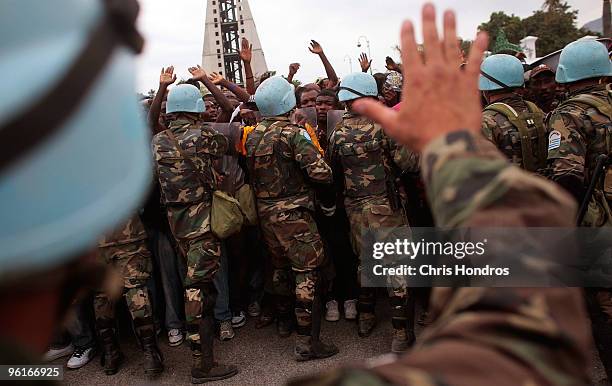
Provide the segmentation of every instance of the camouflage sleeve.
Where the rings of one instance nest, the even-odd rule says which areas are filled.
[[[585,173],[585,157],[587,149],[586,142],[579,129],[580,117],[575,115],[570,112],[556,111],[550,116],[549,123],[548,172],[551,180],[557,183],[573,194],[577,201],[581,201],[583,192]]]
[[[299,380],[296,385],[371,385],[454,386],[465,385],[482,386],[494,384],[499,386],[522,385],[575,385],[588,384],[587,364],[590,346],[589,326],[581,293],[578,289],[562,288],[433,288],[430,310],[434,322],[422,335],[417,346],[408,354],[396,360],[335,370],[319,377]],[[530,175],[507,163],[501,154],[482,136],[463,131],[451,133],[432,142],[422,154],[422,171],[438,226],[572,226],[575,209],[574,201],[559,188],[543,179]]]
[[[291,147],[293,151],[294,160],[299,164],[301,169],[304,170],[311,182],[321,184],[326,184],[328,185],[332,183],[332,173],[331,169],[311,140],[309,135],[304,128],[300,128],[300,129],[291,133]]]
[[[395,164],[401,171],[414,173],[418,173],[420,169],[420,157],[418,153],[413,152],[407,148],[403,146],[398,145],[395,141],[389,140],[390,145],[390,149],[391,155]]]
[[[489,114],[485,111],[482,117],[482,126],[481,131],[485,138],[494,144],[496,144],[495,133],[494,135],[494,130],[497,126],[496,122],[493,115]]]

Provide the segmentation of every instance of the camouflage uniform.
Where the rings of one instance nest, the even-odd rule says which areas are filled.
[[[612,122],[610,118],[595,107],[575,100],[582,95],[589,95],[598,99],[612,111],[605,85],[596,85],[581,89],[570,94],[568,99],[557,108],[551,115],[548,123],[550,132],[549,137],[549,157],[550,178],[571,192],[579,203],[583,200],[584,193],[593,175],[597,157],[601,154],[611,155],[612,131]],[[612,376],[612,291],[608,289],[591,289],[587,291],[591,316],[593,324],[593,331],[603,364],[609,377]],[[582,226],[599,227],[612,226],[611,198],[600,182],[596,187],[583,222]],[[610,186],[610,173],[604,179],[604,185]]]
[[[523,143],[520,129],[514,124],[510,120],[506,115],[498,111],[493,110],[494,107],[503,104],[509,107],[511,113],[516,113],[518,120],[521,114],[529,114],[530,112],[527,102],[517,95],[513,95],[495,102],[485,108],[482,119],[482,131],[485,137],[495,145],[512,163],[526,170],[534,172],[545,167],[546,161],[546,135],[543,121],[544,119],[544,113],[539,110],[535,117],[540,125],[540,132],[535,124],[531,124],[526,126],[530,139],[530,143]],[[524,154],[525,150],[531,154],[530,159],[525,160]]]
[[[365,366],[337,369],[316,377],[294,381],[292,385],[366,385],[375,386],[399,385],[424,386],[447,386],[586,385],[590,343],[589,329],[579,289],[565,288],[530,289],[510,288],[433,288],[430,310],[433,322],[412,351],[396,360]],[[531,176],[505,162],[500,153],[483,138],[462,130],[442,136],[428,145],[423,154],[423,174],[438,227],[493,226],[501,218],[504,226],[525,226],[572,227],[576,206],[564,192],[539,178]]]
[[[121,275],[123,280],[124,296],[138,333],[143,329],[153,330],[151,303],[146,285],[152,269],[151,254],[146,245],[147,236],[143,225],[138,215],[134,215],[127,223],[113,232],[103,237],[98,243],[98,256],[105,263],[111,266]],[[114,301],[106,294],[102,292],[96,292],[94,300],[94,306],[97,329],[110,328],[114,325]]]
[[[418,170],[418,156],[398,146],[384,134],[381,126],[364,117],[347,112],[330,137],[327,156],[334,173],[335,180],[344,196],[344,203],[349,219],[351,231],[351,243],[356,254],[361,258],[364,231],[369,228],[377,229],[381,228],[392,230],[398,227],[407,226],[407,220],[400,202],[398,185],[399,170]],[[403,329],[410,312],[407,302],[408,296],[406,282],[397,276],[393,276],[393,281],[389,283],[389,293],[394,310],[392,321],[395,329]],[[366,314],[373,318],[374,310],[374,289],[361,288],[358,307],[362,319]],[[360,262],[359,273],[364,263]]]
[[[111,266],[121,275],[123,282],[123,294],[130,312],[138,339],[144,353],[144,365],[145,373],[157,374],[163,371],[162,356],[157,346],[155,328],[152,315],[152,308],[148,290],[146,285],[151,273],[152,267],[151,254],[146,244],[147,235],[140,217],[136,214],[125,224],[111,233],[103,237],[98,243],[98,257],[105,263]],[[113,374],[117,372],[123,356],[120,351],[115,330],[114,300],[102,291],[94,293],[94,307],[97,331],[102,349],[102,362],[106,374]]]
[[[154,136],[152,144],[163,200],[168,210],[168,219],[173,234],[187,261],[187,274],[184,280],[185,290],[185,308],[188,337],[195,352],[199,350],[201,318],[211,315],[217,295],[213,282],[214,276],[219,269],[221,249],[220,241],[211,231],[210,220],[213,186],[213,160],[220,158],[228,151],[228,140],[208,126],[203,126],[189,120],[175,120],[168,126],[184,152],[199,170],[193,170],[192,163],[186,161],[180,153],[174,140],[168,134],[168,130]]]
[[[332,174],[330,169],[304,129],[293,124],[285,117],[265,118],[248,136],[245,143],[247,163],[256,196],[259,216],[264,239],[270,252],[273,269],[273,286],[276,294],[284,297],[285,301],[280,303],[280,313],[286,313],[288,308],[288,296],[295,296],[296,302],[295,313],[297,318],[299,335],[307,336],[311,334],[313,300],[315,296],[315,289],[320,279],[318,269],[324,262],[323,244],[312,214],[314,210],[314,190],[320,191],[331,190]]]

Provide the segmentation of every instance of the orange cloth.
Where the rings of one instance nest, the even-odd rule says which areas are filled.
[[[314,145],[323,156],[324,151],[321,147],[316,132],[316,128],[314,128],[308,123],[306,123],[305,126],[306,130],[311,138]]]

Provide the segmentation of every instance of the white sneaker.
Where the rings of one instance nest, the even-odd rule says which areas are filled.
[[[91,361],[96,354],[96,350],[92,347],[86,348],[77,347],[70,358],[67,363],[67,367],[70,369],[78,369],[84,366]]]
[[[179,329],[170,329],[168,332],[168,338],[169,346],[173,347],[178,346],[182,344],[184,340],[183,332]]]
[[[62,348],[58,348],[58,349],[51,348],[44,354],[43,359],[46,362],[51,362],[55,360],[72,354],[74,350],[74,346],[71,344],[68,345]]]
[[[326,303],[326,311],[325,318],[327,321],[334,322],[339,320],[340,319],[340,315],[338,307],[338,304],[336,300],[331,300]]]
[[[235,335],[232,325],[232,323],[229,319],[228,321],[222,321],[220,324],[219,332],[219,336],[220,340],[224,341],[231,340]]]
[[[235,312],[231,320],[231,324],[233,328],[238,328],[244,326],[246,323],[246,317],[245,312],[241,311],[239,312]]]
[[[344,303],[344,309],[345,319],[348,320],[355,320],[357,317],[357,300],[353,299],[351,300],[346,300]]]

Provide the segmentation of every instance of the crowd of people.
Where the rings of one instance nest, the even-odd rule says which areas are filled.
[[[119,372],[123,361],[118,336],[117,301],[125,300],[143,357],[144,372],[152,377],[164,372],[162,341],[174,347],[186,342],[194,359],[189,373],[194,384],[230,378],[239,372],[236,365],[224,363],[215,356],[214,339],[231,340],[249,318],[257,329],[274,324],[279,337],[295,336],[294,357],[297,362],[327,358],[343,349],[321,339],[322,321],[354,320],[358,337],[368,337],[377,326],[377,290],[361,283],[366,230],[442,226],[573,226],[577,205],[587,204],[578,226],[603,227],[611,223],[612,174],[596,170],[599,155],[609,155],[612,139],[611,64],[607,46],[593,39],[573,42],[564,47],[556,70],[543,65],[531,68],[509,52],[484,56],[488,38],[480,33],[469,52],[460,52],[453,13],[444,13],[444,34],[438,37],[433,6],[423,8],[424,45],[417,47],[411,22],[402,27],[402,63],[386,58],[387,73],[368,74],[373,60],[363,53],[359,59],[362,71],[338,78],[320,43],[312,40],[308,49],[320,58],[327,77],[296,87],[292,84],[300,63],[291,64],[286,77],[251,72],[251,44],[242,38],[240,56],[246,79],[243,87],[198,66],[187,68],[192,78],[179,84],[172,65],[161,70],[157,95],[140,103],[152,137],[149,151],[154,163],[148,198],[139,209],[135,201],[104,221],[95,234],[98,246],[86,259],[108,268],[104,282],[90,281],[91,291],[60,291],[59,302],[75,311],[69,323],[55,323],[54,338],[45,355],[47,362],[68,356],[67,367],[78,370],[98,355],[107,375]],[[502,384],[586,384],[590,328],[587,323],[587,306],[600,356],[607,372],[612,370],[612,292],[608,289],[533,289],[435,288],[422,315],[415,315],[418,292],[399,276],[388,277],[386,291],[391,306],[389,350],[401,356],[397,362],[371,367],[344,368],[295,382],[299,384],[357,384],[359,378],[373,385],[491,384],[475,382],[487,371],[476,366],[491,366]],[[110,15],[122,14],[122,23],[134,17],[133,8],[107,1]],[[415,350],[414,323],[433,324]],[[124,26],[122,43],[139,50],[137,33]],[[85,282],[88,276],[71,266],[61,278],[80,274]],[[122,165],[108,168],[118,174]]]

